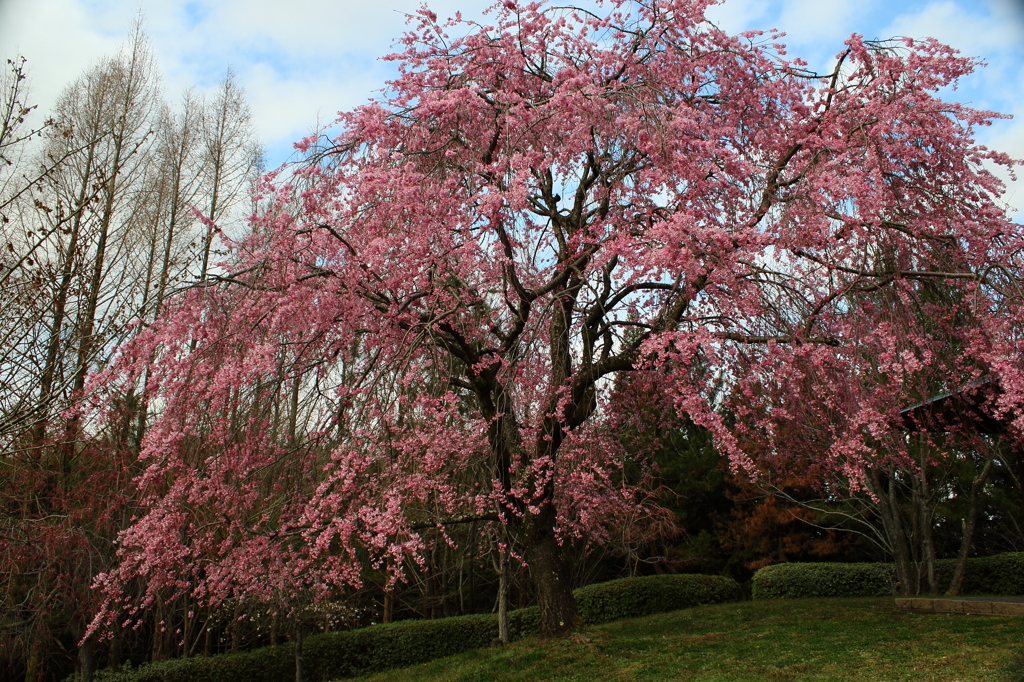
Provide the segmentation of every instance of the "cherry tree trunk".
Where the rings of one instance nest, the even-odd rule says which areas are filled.
[[[93,682],[95,665],[94,648],[92,638],[88,637],[83,641],[78,650],[78,665],[80,669],[79,678],[81,682]]]
[[[508,644],[510,640],[508,628],[508,593],[509,591],[508,560],[504,553],[501,553],[500,560],[498,602],[498,640],[503,644]]]
[[[879,499],[876,510],[882,522],[884,532],[894,559],[896,578],[899,584],[900,594],[913,595],[918,593],[919,579],[912,559],[902,518],[896,498],[894,475],[892,471],[885,472],[878,469],[868,469],[866,479],[870,492]]]
[[[568,635],[579,622],[572,590],[570,567],[554,531],[556,514],[553,506],[548,502],[541,509],[538,515],[527,520],[526,556],[540,609],[540,635],[542,639],[556,638]]]
[[[952,579],[945,595],[949,596],[958,596],[963,586],[966,572],[966,566],[976,525],[978,509],[978,496],[991,471],[995,458],[994,452],[989,456],[982,469],[976,476],[972,483],[969,496],[969,506],[965,517],[962,522],[963,526],[962,538]]]
[[[303,625],[300,618],[296,615],[295,622],[295,645],[294,649],[295,661],[295,682],[304,682],[303,657]]]

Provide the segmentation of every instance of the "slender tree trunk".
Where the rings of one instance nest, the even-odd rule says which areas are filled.
[[[240,610],[238,606],[236,605],[233,610],[233,614],[230,626],[230,636],[231,640],[230,645],[230,652],[235,653],[239,650],[241,637],[241,634],[239,630],[239,620]]]
[[[83,217],[87,201],[89,186],[93,180],[92,171],[97,141],[94,141],[89,147],[71,226],[68,244],[61,269],[61,279],[53,306],[53,318],[50,328],[46,357],[40,381],[40,412],[38,424],[36,428],[36,440],[41,441],[45,435],[48,407],[51,400],[59,354],[62,343],[61,337],[68,299],[75,268],[75,256],[77,252]]]
[[[45,671],[42,643],[39,637],[35,633],[31,633],[28,648],[28,656],[26,662],[26,673],[25,678],[26,682],[37,682],[42,679]]]
[[[466,573],[465,569],[466,557],[464,553],[458,564],[457,586],[458,600],[458,615],[466,615],[467,611],[466,608],[465,579]]]
[[[971,485],[967,515],[963,522],[963,533],[954,573],[947,591],[947,596],[958,596],[962,588],[966,571],[966,566],[976,524],[979,494],[992,468],[996,452],[992,452],[979,473],[975,477]]]
[[[184,655],[187,657],[193,657],[197,655],[200,650],[200,644],[205,642],[206,636],[211,626],[211,613],[209,609],[203,609],[196,603],[194,614],[194,619],[192,629],[194,633],[191,645],[186,641],[186,651]]]
[[[470,527],[470,540],[467,583],[468,594],[467,599],[468,603],[466,613],[470,614],[475,613],[475,560],[477,545],[476,523],[474,521]]]
[[[508,644],[510,639],[509,635],[508,616],[509,589],[508,560],[506,552],[499,549],[499,579],[498,602],[498,625],[499,631],[498,638],[502,644]]]
[[[227,124],[226,119],[226,105],[217,112],[216,145],[212,155],[213,175],[211,196],[207,216],[211,223],[215,223],[218,216],[219,200],[222,178],[225,151],[223,147],[224,130]],[[201,253],[201,267],[199,277],[201,282],[206,280],[208,271],[209,260],[214,232],[210,227],[204,225],[204,231]]]
[[[118,628],[114,628],[109,647],[109,651],[107,667],[114,670],[119,669],[121,665],[122,647],[122,639]]]
[[[914,476],[914,483],[912,491],[913,499],[912,507],[915,515],[915,523],[917,534],[920,539],[921,554],[919,562],[920,566],[918,573],[926,581],[928,592],[935,594],[938,590],[938,584],[935,572],[935,552],[932,528],[932,511],[931,496],[926,478],[924,469]],[[922,454],[922,465],[924,458]]]
[[[903,594],[913,595],[920,594],[920,576],[899,506],[894,471],[889,471],[889,489],[887,497],[887,505],[892,524],[893,532],[892,542],[894,549],[894,557],[900,582],[904,585]]]
[[[80,678],[81,682],[92,682],[94,675],[95,664],[94,657],[94,645],[91,637],[86,639],[81,644],[78,649],[78,662],[80,669]]]
[[[79,350],[74,383],[74,391],[78,395],[84,387],[85,379],[95,346],[94,334],[96,317],[105,266],[106,252],[113,215],[119,168],[121,161],[121,137],[116,137],[112,174],[108,181],[104,206],[88,292],[85,310],[83,314],[82,327],[79,331]]]
[[[895,570],[900,592],[906,595],[915,594],[917,582],[912,576],[913,562],[911,558],[894,488],[896,484],[893,471],[883,472],[876,469],[869,469],[866,478],[870,491],[879,501],[874,508],[880,517],[888,546],[893,556]]]
[[[304,682],[303,671],[303,655],[302,651],[303,643],[303,635],[301,619],[296,616],[295,623],[295,682]]]
[[[187,659],[190,655],[190,641],[192,637],[194,619],[190,613],[190,607],[188,598],[186,595],[182,600],[182,615],[183,619],[182,630],[182,639],[184,643],[182,649],[182,657]]]
[[[934,541],[934,494],[929,485],[927,475],[927,442],[923,433],[919,437],[919,479],[921,500],[920,501],[920,517],[922,546],[929,593],[938,593],[938,578],[935,570],[936,552]]]
[[[155,608],[153,612],[153,632],[150,650],[150,661],[155,662],[163,658],[162,651],[162,647],[163,637],[161,632],[162,624],[164,620],[164,607],[162,599],[158,593]]]
[[[430,555],[428,556],[421,603],[422,610],[426,618],[432,620],[437,618],[436,589],[436,574],[435,557],[436,547],[431,549]]]
[[[1016,482],[1017,482],[1020,499],[1021,508],[1024,509],[1024,448],[1013,445],[1013,452],[1016,457]]]

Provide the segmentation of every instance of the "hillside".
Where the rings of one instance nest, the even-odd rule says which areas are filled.
[[[432,681],[444,682],[612,681],[699,680],[703,682],[761,682],[765,680],[832,682],[893,680],[974,681],[1009,679],[1006,672],[1022,639],[1022,620],[1013,618],[896,612],[891,598],[842,599],[758,601],[709,606],[605,624],[586,629],[584,640],[543,643],[531,638],[506,647],[479,650],[409,668],[362,678],[365,682]]]

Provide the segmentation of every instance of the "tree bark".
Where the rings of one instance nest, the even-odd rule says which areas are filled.
[[[894,471],[883,472],[876,469],[868,469],[866,478],[870,491],[878,500],[875,509],[881,519],[889,549],[893,556],[896,575],[900,592],[906,595],[916,594],[917,588],[916,572],[910,572],[913,565],[894,488],[896,484]]]
[[[933,540],[933,521],[934,507],[932,499],[933,495],[928,485],[924,449],[922,444],[920,460],[921,470],[914,474],[914,483],[912,490],[915,521],[920,540],[921,552],[920,562],[923,566],[923,576],[927,583],[929,593],[938,593],[938,582],[935,570],[936,553]],[[922,572],[919,568],[917,575],[921,576]]]
[[[28,655],[26,663],[26,673],[25,678],[26,682],[37,682],[42,679],[45,671],[43,648],[40,638],[34,633],[31,634],[28,649]]]
[[[295,615],[295,682],[304,682],[303,673],[303,657],[302,652],[303,640],[302,623],[299,617]]]
[[[434,562],[436,547],[431,550],[428,560],[424,585],[424,606],[423,610],[427,618],[432,620],[438,618],[436,579],[436,567]]]
[[[477,525],[474,521],[470,527],[470,540],[471,544],[469,550],[468,565],[467,586],[468,590],[467,599],[468,604],[464,612],[468,614],[475,613],[475,560],[477,543],[476,532]]]
[[[549,502],[543,505],[538,515],[529,520],[527,525],[528,541],[526,557],[541,613],[540,634],[542,640],[566,636],[580,624],[572,591],[570,566],[554,533],[555,517],[555,507]]]
[[[508,596],[509,592],[508,567],[508,562],[506,554],[499,549],[499,579],[498,602],[498,638],[502,644],[508,644],[510,640],[508,624]]]
[[[121,664],[122,648],[122,638],[118,628],[114,628],[111,641],[109,646],[109,650],[107,666],[110,669],[116,670],[120,668]]]
[[[980,491],[992,468],[995,457],[994,450],[988,458],[981,471],[977,474],[972,482],[969,498],[969,504],[966,517],[963,521],[963,532],[954,573],[947,591],[946,596],[958,596],[962,588],[966,571],[966,564],[969,554],[977,519],[978,499]]]
[[[189,658],[191,649],[191,641],[194,627],[194,613],[190,615],[190,605],[187,595],[182,601],[182,606],[181,606],[183,622],[182,625],[182,658]]]
[[[89,146],[76,204],[66,252],[63,257],[61,278],[53,304],[53,319],[50,327],[46,359],[40,381],[40,410],[36,430],[36,440],[41,441],[45,436],[48,414],[48,407],[51,400],[58,359],[62,343],[62,332],[69,295],[75,270],[75,257],[78,251],[78,242],[88,195],[89,184],[93,179],[93,163],[97,141],[94,140]]]
[[[236,653],[239,649],[240,645],[241,635],[239,626],[240,608],[236,605],[233,610],[233,613],[230,625],[230,653]]]
[[[94,655],[94,646],[91,638],[86,638],[80,645],[78,649],[78,661],[80,669],[80,678],[81,682],[92,682],[94,675],[95,664]]]

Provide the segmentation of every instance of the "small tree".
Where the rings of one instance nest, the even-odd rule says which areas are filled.
[[[358,543],[376,558],[414,552],[419,542],[404,502],[434,499],[452,516],[493,515],[508,527],[531,572],[544,636],[564,635],[577,623],[563,538],[590,532],[590,517],[632,492],[604,483],[621,462],[601,433],[613,407],[604,400],[613,376],[643,367],[671,365],[676,408],[712,432],[737,467],[749,462],[718,410],[716,385],[768,368],[788,378],[806,366],[836,368],[830,395],[843,395],[842,358],[865,356],[883,374],[898,360],[886,354],[900,330],[880,326],[877,310],[849,305],[849,292],[890,289],[896,297],[924,280],[942,279],[968,286],[987,325],[973,350],[997,373],[1018,371],[1000,326],[1012,325],[995,285],[1017,276],[1021,231],[997,204],[1001,186],[982,164],[1011,162],[974,144],[971,131],[994,116],[938,100],[934,93],[972,70],[976,63],[933,41],[846,41],[833,73],[816,75],[756,31],[732,37],[703,19],[707,1],[612,2],[608,15],[508,0],[492,8],[493,25],[441,22],[422,9],[393,59],[400,69],[385,98],[339,116],[342,133],[317,165],[300,171],[302,184],[266,184],[260,194],[274,205],[254,221],[254,237],[238,245],[219,283],[178,301],[177,312],[127,348],[114,375],[131,382],[146,368],[164,409],[145,444],[151,511],[124,537],[123,574],[166,575],[155,557],[173,545],[178,569],[195,571],[209,509],[195,491],[220,489],[219,524],[261,540],[248,555],[289,566],[286,544],[320,580],[340,585],[358,577],[352,561]],[[309,429],[288,453],[319,473],[315,490],[254,518],[256,470],[269,464],[269,421],[231,421],[273,379],[301,376],[322,395],[319,427]],[[854,412],[835,451],[853,469],[870,456],[860,445],[880,420]],[[488,490],[449,486],[449,471],[483,460],[492,474]],[[241,584],[254,564],[205,562],[206,584]],[[949,254],[943,271],[921,267],[938,243]],[[885,244],[891,260],[874,259],[876,244]],[[1021,392],[1007,391],[1006,407],[1020,403]],[[182,456],[200,440],[202,455]]]

